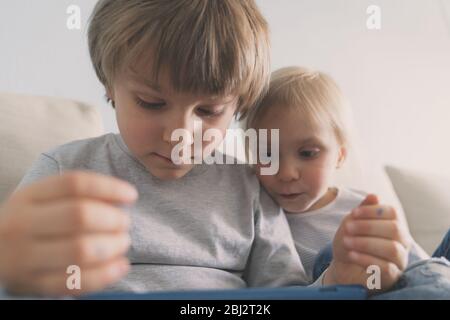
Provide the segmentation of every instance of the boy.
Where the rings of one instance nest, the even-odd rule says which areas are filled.
[[[3,205],[0,221],[0,283],[12,292],[48,295],[78,294],[105,289],[135,291],[192,289],[199,288],[240,288],[248,286],[277,286],[307,284],[306,278],[286,221],[279,208],[259,186],[258,182],[245,165],[233,166],[175,164],[171,156],[174,143],[170,137],[175,129],[184,129],[191,133],[195,132],[194,121],[201,121],[203,129],[215,128],[223,133],[235,114],[245,115],[265,91],[269,78],[269,45],[267,25],[253,1],[227,0],[220,1],[100,0],[95,8],[89,30],[89,48],[95,70],[115,108],[120,135],[109,134],[97,138],[73,142],[42,154],[21,182],[20,189]],[[68,265],[78,265],[82,273],[80,290],[74,291],[66,287]],[[118,207],[135,202],[128,216]],[[334,279],[324,279],[323,284],[334,284]],[[202,151],[209,145],[203,141]]]
[[[257,163],[256,172],[260,181],[270,195],[283,209],[286,214],[295,242],[297,250],[303,263],[309,281],[313,282],[318,275],[314,267],[320,251],[334,240],[333,254],[335,258],[331,263],[330,274],[336,265],[347,268],[350,278],[356,274],[366,272],[366,268],[372,265],[380,266],[382,289],[390,288],[393,279],[398,278],[408,263],[408,252],[413,244],[417,248],[408,231],[405,220],[400,218],[392,207],[378,205],[378,199],[373,195],[367,195],[363,192],[333,185],[333,177],[336,170],[341,167],[347,154],[350,143],[350,112],[344,97],[336,84],[328,75],[299,67],[287,67],[276,71],[272,75],[269,91],[258,106],[250,112],[247,122],[247,128],[280,130],[279,149],[279,172],[275,175],[261,175],[261,165]],[[325,265],[330,264],[331,257],[325,257]],[[368,206],[360,207],[361,202]],[[428,258],[422,253],[421,258]],[[348,282],[342,279],[337,282]],[[418,258],[416,253],[414,259]]]

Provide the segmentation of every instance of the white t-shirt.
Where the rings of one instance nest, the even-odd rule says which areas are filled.
[[[337,196],[331,203],[319,209],[304,213],[285,213],[288,220],[298,254],[299,254],[309,280],[312,281],[312,274],[315,259],[320,250],[332,241],[337,230],[344,216],[349,213],[364,200],[366,193],[358,190],[343,188],[337,188]]]

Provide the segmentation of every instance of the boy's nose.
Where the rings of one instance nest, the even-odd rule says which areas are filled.
[[[180,141],[172,141],[172,135],[175,130],[181,130],[185,131],[185,134],[190,135],[188,136],[193,137],[194,127],[193,121],[189,121],[189,120],[183,117],[180,117],[176,118],[168,119],[165,126],[164,125],[163,136],[163,141],[173,145],[177,144]]]

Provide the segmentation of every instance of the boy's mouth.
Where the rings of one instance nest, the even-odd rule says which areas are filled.
[[[157,153],[152,153],[150,154],[161,160],[169,164],[174,165],[175,165],[171,159],[172,158],[167,157]]]
[[[153,156],[154,156],[159,159],[173,166],[177,166],[172,160],[170,157],[167,157],[161,154],[154,152],[150,154]],[[191,157],[192,160],[195,157]]]

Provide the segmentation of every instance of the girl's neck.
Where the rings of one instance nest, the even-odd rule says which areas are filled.
[[[328,188],[327,192],[317,201],[306,211],[302,212],[305,213],[320,209],[326,206],[335,200],[337,196],[338,192],[337,188],[331,187],[332,188]]]

